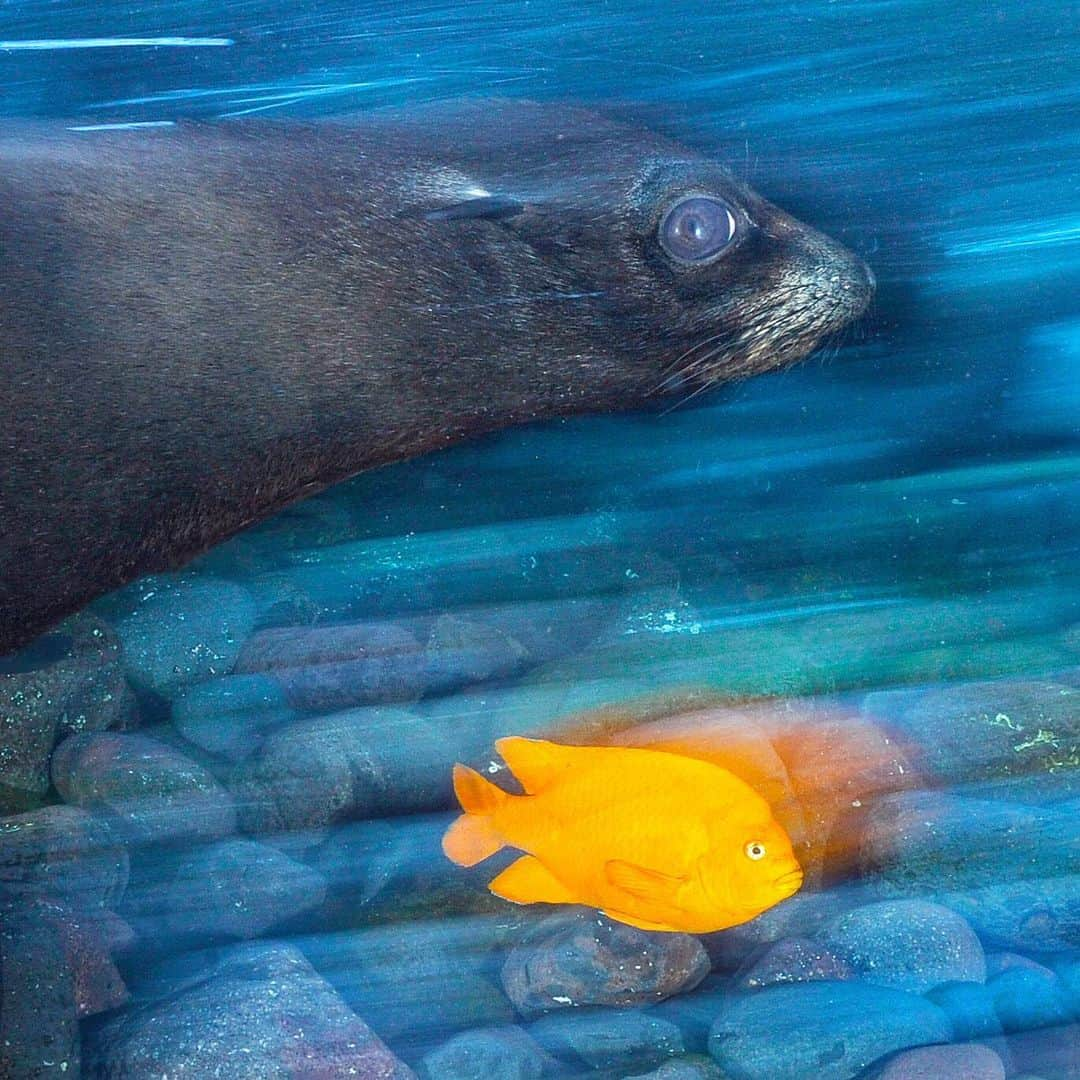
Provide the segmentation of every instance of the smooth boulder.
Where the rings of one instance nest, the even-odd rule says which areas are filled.
[[[52,762],[52,780],[64,801],[105,815],[118,838],[133,844],[217,839],[236,831],[236,815],[230,795],[206,769],[169,745],[143,734],[105,732],[70,736],[54,751]]]
[[[946,982],[983,982],[986,976],[985,956],[978,938],[964,919],[948,908],[921,900],[896,900],[866,905],[840,916],[821,931],[821,940],[834,954],[849,965],[856,977],[870,983],[916,993],[923,993]]]
[[[544,920],[510,953],[502,969],[502,985],[518,1012],[525,1016],[592,1005],[626,1006],[650,1004],[693,989],[710,972],[707,953],[697,938],[684,934],[646,932],[614,921],[590,909],[555,914]]]
[[[351,1012],[294,947],[277,943],[242,946],[225,954],[204,971],[178,982],[169,993],[120,1013],[97,1030],[83,1075],[89,1080],[112,1080],[116,1077],[182,1076],[197,1080],[228,1076],[231,1080],[293,1080],[297,1077],[357,1077],[384,1080],[408,1080],[415,1074],[398,1060],[360,1018]]]
[[[722,1069],[741,1080],[802,1080],[811,1075],[823,1080],[851,1080],[872,1063],[896,1051],[922,1045],[948,1041],[953,1033],[945,1013],[921,997],[901,991],[852,982],[820,982],[776,987],[730,998],[722,1007],[709,1034],[709,1052]]]

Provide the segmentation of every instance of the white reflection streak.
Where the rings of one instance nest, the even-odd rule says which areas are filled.
[[[431,81],[425,77],[402,77],[356,82],[326,84],[303,89],[285,88],[279,93],[248,100],[270,102],[266,104],[256,104],[249,108],[232,110],[219,114],[222,118],[242,116],[288,106],[299,102],[330,95],[342,94],[357,91]],[[244,100],[240,99],[235,104],[245,104]]]
[[[112,130],[123,130],[147,128],[158,128],[175,126],[175,121],[164,120],[160,121],[123,122],[87,125],[70,126],[67,130],[77,132],[88,132]]]
[[[0,51],[36,51],[128,47],[221,47],[232,46],[235,42],[230,38],[155,37],[157,38],[96,38],[74,39],[43,39],[19,41],[0,41]]]

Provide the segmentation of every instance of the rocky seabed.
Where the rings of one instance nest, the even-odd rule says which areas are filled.
[[[1080,669],[1065,667],[1039,678],[927,684],[865,694],[736,701],[691,689],[661,697],[617,674],[568,692],[562,661],[615,640],[642,615],[598,600],[520,603],[393,619],[274,626],[255,588],[164,577],[157,593],[119,619],[81,615],[10,662],[0,680],[0,897],[0,1076],[17,1079],[402,1078],[505,1080],[580,1076],[718,1080],[932,1080],[1055,1080],[1080,1077]],[[515,733],[645,744],[704,738],[768,796],[808,870],[804,891],[748,924],[706,937],[641,932],[584,909],[512,907],[485,891],[500,862],[463,871],[442,858],[439,839],[454,810],[448,779],[454,760],[496,772],[493,739]]]

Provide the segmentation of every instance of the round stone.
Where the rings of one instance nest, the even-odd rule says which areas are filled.
[[[983,982],[986,975],[984,952],[978,938],[964,919],[946,907],[919,900],[897,900],[865,905],[841,916],[823,930],[821,941],[836,955],[850,966],[856,977],[875,984],[922,994],[942,983],[954,981]]]

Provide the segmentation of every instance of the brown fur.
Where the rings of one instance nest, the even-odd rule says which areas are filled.
[[[0,133],[0,446],[0,653],[16,647],[94,597],[146,572],[175,567],[254,520],[352,473],[519,422],[560,415],[637,407],[656,394],[753,373],[796,359],[863,309],[872,289],[867,270],[852,254],[777,210],[709,160],[650,133],[567,107],[479,104],[422,116],[307,125],[258,122],[83,134],[60,128],[8,128]],[[718,193],[745,216],[744,235],[707,268],[675,266],[655,241],[658,217],[671,199],[688,190]],[[437,216],[438,209],[481,197],[480,190],[520,206],[520,211]]]

